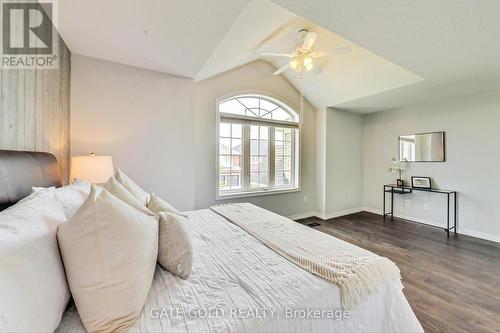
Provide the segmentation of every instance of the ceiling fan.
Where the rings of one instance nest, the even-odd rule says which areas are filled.
[[[350,47],[344,47],[321,51],[313,51],[312,48],[317,38],[317,33],[304,29],[298,30],[297,36],[299,40],[303,40],[302,45],[300,45],[291,53],[260,53],[261,56],[281,57],[290,58],[290,61],[285,65],[280,68],[273,73],[274,75],[278,75],[289,68],[296,70],[301,77],[303,69],[307,71],[311,70],[314,66],[313,59],[329,55],[340,54],[347,54],[351,52],[352,48]]]

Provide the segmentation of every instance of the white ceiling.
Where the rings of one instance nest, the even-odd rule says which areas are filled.
[[[306,28],[317,33],[318,37],[314,46],[314,50],[326,50],[338,47],[352,47],[352,52],[347,55],[330,56],[315,60],[315,69],[309,72],[305,72],[301,80],[294,70],[286,70],[283,75],[299,89],[303,91],[308,100],[317,108],[335,105],[345,102],[417,82],[423,80],[420,77],[347,40],[296,15],[271,2],[258,0],[251,1],[235,21],[196,78],[202,80],[225,71],[260,58],[259,53],[264,52],[292,52],[301,41],[297,39],[297,32],[301,29]],[[273,57],[263,57],[262,59],[269,62],[278,68],[286,64],[290,59]]]
[[[500,0],[391,0],[377,1],[355,0],[315,0],[311,1],[295,0],[271,0],[275,3],[336,33],[402,67],[426,79],[420,82],[338,105],[338,107],[360,112],[371,112],[389,108],[396,108],[404,105],[500,88],[500,45],[499,41],[500,25]]]
[[[59,30],[72,52],[140,67],[202,80],[255,60],[262,51],[289,51],[296,45],[295,34],[299,28],[306,27],[319,33],[317,44],[318,49],[349,45],[353,47],[352,54],[332,57],[317,64],[321,71],[311,70],[301,82],[291,70],[284,75],[299,89],[303,88],[306,98],[317,107],[333,106],[356,112],[372,112],[422,101],[500,88],[500,44],[497,39],[500,28],[500,1],[494,0],[391,0],[377,1],[355,0],[222,0],[65,0],[59,2]],[[278,67],[283,64],[279,59],[263,58]]]
[[[248,0],[77,0],[59,0],[59,32],[73,53],[94,57],[139,67],[194,78],[220,41],[247,4]]]

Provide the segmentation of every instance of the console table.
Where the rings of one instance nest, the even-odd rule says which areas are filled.
[[[383,217],[384,221],[389,214],[392,221],[394,218],[394,194],[398,194],[403,195],[412,193],[413,191],[417,191],[428,192],[446,195],[447,197],[447,224],[446,228],[439,227],[432,225],[414,221],[410,221],[412,222],[424,224],[431,227],[443,228],[446,232],[448,237],[451,230],[456,234],[457,208],[457,192],[455,191],[436,189],[430,189],[416,188],[408,186],[398,186],[394,184],[383,185]],[[453,196],[453,224],[454,225],[450,226],[450,196]],[[391,211],[386,213],[386,197],[387,193],[390,193],[391,207]]]

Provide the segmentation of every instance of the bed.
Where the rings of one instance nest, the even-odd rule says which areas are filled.
[[[182,280],[157,265],[151,288],[142,314],[129,332],[363,332],[423,332],[422,328],[403,294],[398,281],[389,281],[354,309],[346,312],[341,308],[339,288],[334,284],[326,281],[293,264],[264,245],[245,231],[210,209],[185,212],[191,223],[194,252],[193,271],[188,280]],[[69,305],[56,332],[85,332],[74,305]]]

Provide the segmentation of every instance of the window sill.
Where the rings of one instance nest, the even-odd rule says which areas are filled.
[[[302,188],[298,187],[293,188],[279,189],[275,189],[264,191],[254,191],[242,192],[232,193],[220,194],[216,194],[216,201],[239,198],[252,197],[270,195],[283,194],[296,192],[300,192]]]

